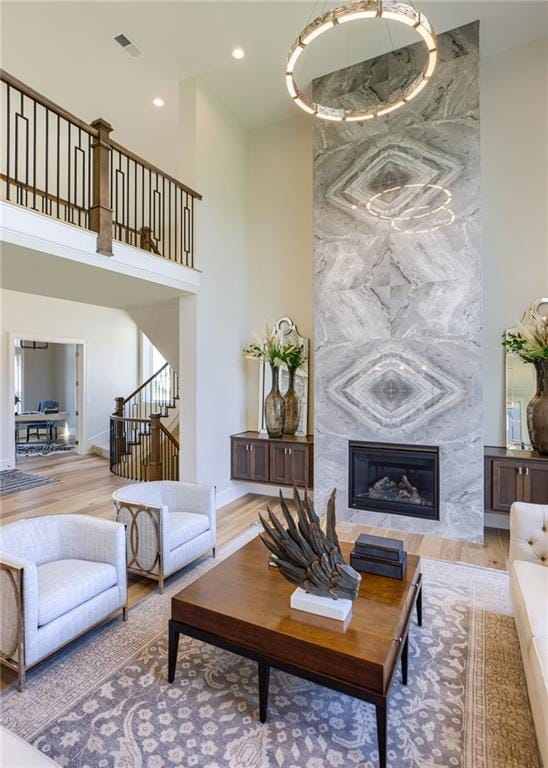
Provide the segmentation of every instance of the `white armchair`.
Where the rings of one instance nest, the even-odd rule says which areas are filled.
[[[164,579],[210,550],[215,556],[216,534],[216,513],[215,490],[214,486],[173,481],[154,481],[134,484],[117,490],[113,494],[117,520],[127,525],[127,567],[129,572],[155,579],[159,582],[159,592],[163,591]]]
[[[0,527],[0,608],[2,615],[0,634],[0,661],[18,672],[20,689],[24,687],[26,670],[83,633],[120,611],[127,619],[127,583],[125,563],[125,530],[122,524],[84,515],[49,515],[22,520]]]
[[[540,753],[544,766],[548,766],[548,505],[544,505],[516,502],[511,506],[510,523],[510,585],[515,621],[518,634],[530,701]]]

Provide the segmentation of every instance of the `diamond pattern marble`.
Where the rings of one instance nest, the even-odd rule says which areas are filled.
[[[350,368],[334,379],[329,388],[330,393],[342,406],[360,419],[366,418],[371,420],[372,424],[390,430],[397,430],[404,425],[408,428],[412,425],[418,425],[425,420],[433,418],[437,412],[449,409],[466,396],[464,390],[441,370],[417,355],[392,349],[371,360],[359,360]]]
[[[321,509],[331,488],[338,487],[338,517],[354,522],[478,541],[483,537],[482,356],[479,143],[479,23],[474,23],[439,36],[440,62],[430,83],[417,98],[397,112],[360,124],[314,122],[315,291],[315,496]],[[440,521],[435,521],[350,509],[347,504],[348,444],[349,439],[440,446]],[[398,89],[419,65],[420,47],[412,46],[317,79],[314,84],[315,99],[335,105],[375,101]],[[345,83],[351,83],[351,92],[343,96]]]

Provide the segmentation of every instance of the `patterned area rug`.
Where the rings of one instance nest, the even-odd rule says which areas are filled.
[[[76,446],[72,444],[57,444],[53,443],[49,444],[42,444],[38,443],[32,444],[21,443],[16,446],[16,455],[19,457],[42,456],[60,453],[74,453],[76,450]]]
[[[46,476],[24,473],[18,470],[2,470],[0,473],[0,496],[9,494],[43,485],[59,482],[58,478],[46,477]]]
[[[309,768],[378,768],[374,707],[272,669],[268,721],[264,726],[258,722],[257,669],[252,662],[194,640],[181,638],[175,684],[167,684],[166,630],[171,595],[216,564],[210,559],[198,563],[170,584],[164,595],[153,594],[130,611],[128,623],[113,622],[30,674],[26,692],[8,691],[2,698],[1,722],[46,753],[59,764],[71,768]],[[424,626],[411,625],[408,687],[395,680],[389,704],[389,768],[540,768],[509,597],[507,573],[423,559],[424,595]],[[225,547],[220,560],[256,534],[255,528]]]

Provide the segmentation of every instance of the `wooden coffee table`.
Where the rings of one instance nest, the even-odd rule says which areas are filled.
[[[278,569],[268,566],[269,553],[257,537],[172,598],[172,617],[169,623],[169,647],[168,670],[169,683],[174,681],[179,637],[181,633],[220,647],[258,662],[260,721],[266,721],[270,666],[374,704],[376,708],[377,734],[381,768],[386,766],[387,740],[387,700],[400,658],[403,684],[407,684],[408,650],[408,635],[413,609],[416,605],[418,625],[422,620],[422,589],[419,557],[408,555],[407,575],[403,581],[363,573],[358,599],[354,601],[351,617],[345,623],[290,609],[290,597],[295,587],[285,580]],[[352,545],[341,544],[343,552],[347,559]]]

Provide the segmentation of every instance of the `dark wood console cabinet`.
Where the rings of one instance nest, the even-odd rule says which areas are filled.
[[[276,439],[260,436],[258,432],[244,432],[231,436],[231,476],[233,480],[241,480],[285,486],[313,487],[313,437],[286,436]]]
[[[485,447],[485,511],[496,513],[509,513],[513,501],[522,501],[541,504],[548,504],[548,457],[539,455],[530,451],[517,451],[494,447]]]

